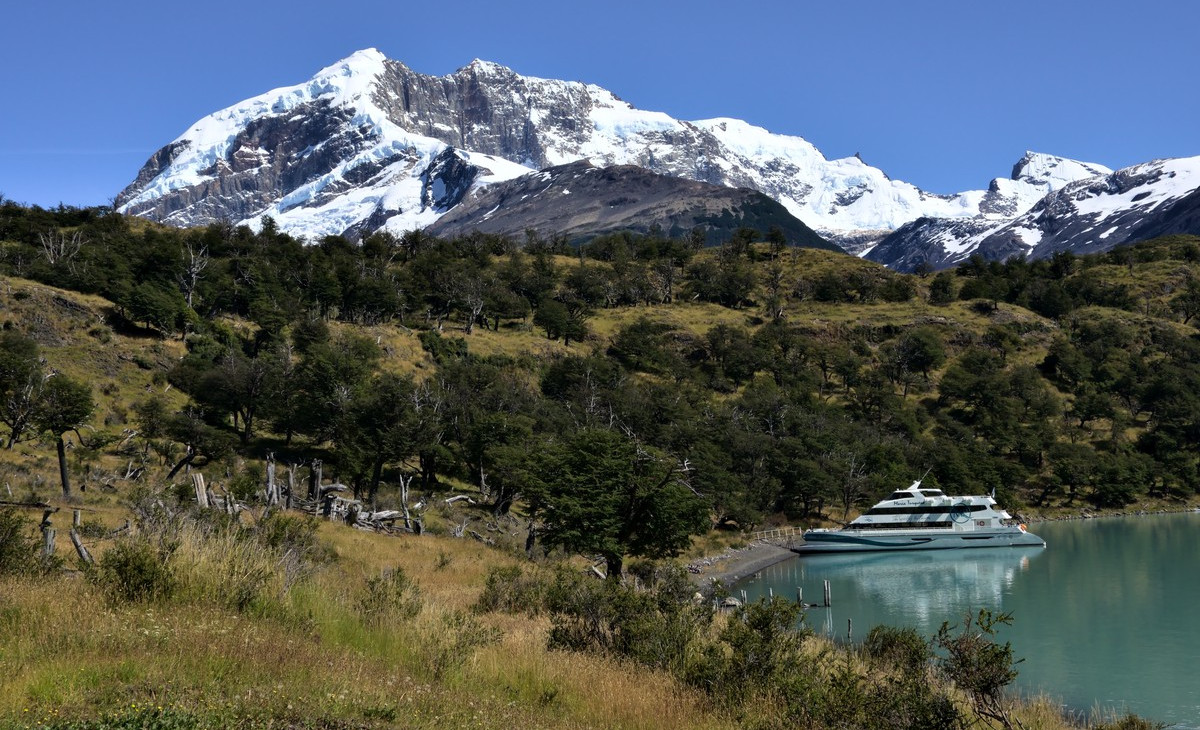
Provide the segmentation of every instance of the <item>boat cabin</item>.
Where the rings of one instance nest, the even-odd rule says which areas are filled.
[[[916,482],[906,490],[897,491],[892,493],[887,499],[888,501],[913,498],[918,496],[926,498],[936,498],[945,496],[942,490],[938,489],[919,488],[920,482]]]

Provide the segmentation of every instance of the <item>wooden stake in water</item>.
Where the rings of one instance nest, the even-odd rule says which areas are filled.
[[[803,595],[803,588],[797,585],[796,590],[796,601],[799,606],[804,606]]]
[[[824,607],[831,607],[831,592],[830,583],[827,579],[824,582]]]
[[[851,617],[846,620],[848,621],[847,640],[852,642],[853,628],[853,621]]]

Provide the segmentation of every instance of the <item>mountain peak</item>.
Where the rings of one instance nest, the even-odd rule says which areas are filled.
[[[373,47],[356,51],[348,56],[318,71],[313,77],[313,81],[338,76],[351,76],[368,75],[373,76],[379,73],[388,59],[381,51]]]
[[[1036,185],[1047,185],[1056,190],[1066,184],[1094,176],[1111,174],[1112,170],[1105,166],[1095,163],[1083,162],[1059,156],[1036,152],[1027,150],[1024,155],[1013,167],[1011,179],[1025,182]]]
[[[457,70],[460,72],[472,72],[478,75],[488,76],[501,75],[514,75],[515,73],[512,69],[497,63],[477,58],[475,58],[469,64]]]

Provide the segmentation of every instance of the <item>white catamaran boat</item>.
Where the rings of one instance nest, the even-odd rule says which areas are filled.
[[[922,488],[920,479],[907,489],[896,491],[845,527],[837,529],[810,529],[803,533],[804,543],[791,545],[791,550],[801,554],[811,554],[877,551],[951,549],[994,547],[1046,547],[1043,539],[1029,532],[996,503],[991,496],[948,496],[938,489]]]

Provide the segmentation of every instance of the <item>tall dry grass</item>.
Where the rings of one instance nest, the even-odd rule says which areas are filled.
[[[337,555],[331,562],[305,562],[287,546],[272,546],[229,527],[182,520],[169,526],[174,593],[158,601],[116,602],[74,570],[42,578],[0,577],[0,727],[56,726],[108,716],[111,728],[151,726],[156,713],[176,713],[193,726],[337,725],[359,727],[701,728],[767,727],[779,724],[782,704],[765,695],[730,713],[669,675],[614,658],[546,649],[550,621],[545,615],[471,614],[490,568],[518,564],[517,558],[473,541],[431,536],[384,536],[323,522],[317,532],[324,552]],[[1016,715],[1027,729],[1064,730],[1106,718],[1069,723],[1055,704],[1043,698],[1023,704]],[[818,671],[832,671],[844,663],[863,669],[862,659],[814,637],[805,643],[803,660]],[[387,583],[398,570],[417,587],[409,593],[405,581]],[[139,539],[164,537],[144,528]]]
[[[399,538],[363,533],[340,526],[322,525],[320,532],[339,559],[297,571],[286,566],[287,550],[272,550],[232,530],[184,521],[170,527],[170,563],[175,589],[159,601],[118,602],[76,571],[40,579],[0,578],[0,725],[48,724],[113,715],[133,723],[145,712],[182,712],[204,724],[232,725],[276,721],[328,719],[368,726],[489,727],[519,725],[531,727],[705,727],[715,723],[694,698],[678,690],[671,679],[602,659],[545,651],[545,621],[509,616],[475,616],[466,610],[476,601],[487,569],[513,560],[474,542],[437,537]],[[399,567],[420,587],[420,607],[368,621],[361,611],[369,581]],[[138,539],[159,539],[164,536],[144,528]]]

